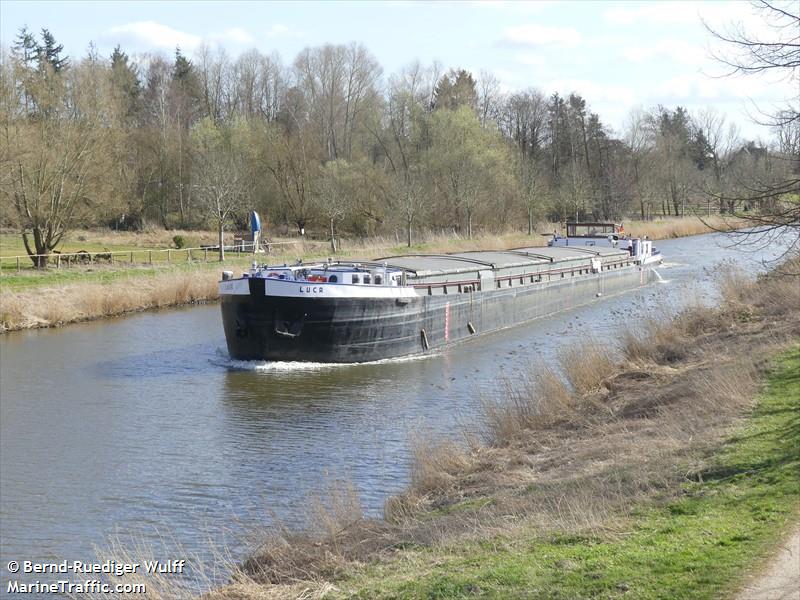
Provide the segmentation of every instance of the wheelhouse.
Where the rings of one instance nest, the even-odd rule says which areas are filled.
[[[624,232],[622,224],[603,222],[566,222],[566,229],[567,237],[606,237],[610,235],[618,235]]]

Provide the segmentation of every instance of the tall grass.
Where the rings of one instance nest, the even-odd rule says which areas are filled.
[[[131,312],[215,300],[218,296],[217,284],[218,276],[216,272],[198,271],[163,273],[150,278],[141,277],[116,280],[105,284],[97,283],[70,284],[16,292],[3,290],[0,294],[0,332],[19,329],[60,325],[73,322],[120,315]]]
[[[736,218],[713,215],[701,217],[678,217],[661,219],[653,221],[632,221],[624,223],[626,232],[630,235],[638,237],[647,236],[651,239],[670,239],[702,234],[714,231],[730,231],[746,226],[746,221]]]

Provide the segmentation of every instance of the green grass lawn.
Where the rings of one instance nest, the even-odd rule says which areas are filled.
[[[663,506],[653,504],[638,507],[625,533],[612,538],[585,536],[539,536],[529,533],[442,548],[407,551],[396,560],[367,567],[360,573],[336,582],[342,597],[443,599],[464,598],[539,598],[572,600],[585,598],[704,599],[727,597],[740,585],[746,573],[772,552],[788,524],[799,518],[800,502],[800,346],[777,360],[765,390],[751,416],[724,444],[708,470],[698,474],[697,482],[686,484],[678,500]]]
[[[163,263],[152,266],[138,265],[101,266],[91,269],[82,267],[76,268],[49,269],[45,271],[30,269],[17,273],[8,269],[0,278],[0,287],[5,291],[23,291],[45,286],[56,286],[66,284],[93,283],[108,283],[119,280],[142,278],[150,278],[164,273],[209,272],[220,272],[226,270],[240,271],[247,268],[252,259],[249,254],[247,258],[236,256],[229,258],[224,262],[192,263],[178,262],[169,264]]]
[[[142,248],[131,244],[106,242],[102,243],[94,241],[88,239],[84,241],[68,238],[58,246],[57,251],[64,253],[77,252],[82,250],[88,252],[106,252],[141,251]],[[26,256],[26,252],[21,235],[17,233],[0,233],[0,256],[6,257],[15,256]]]
[[[129,244],[72,239],[66,241],[59,249],[64,254],[81,250],[92,253],[121,252],[126,254],[114,255],[113,264],[107,256],[90,264],[73,260],[68,264],[64,256],[60,269],[53,264],[46,270],[36,270],[26,255],[20,234],[2,233],[0,237],[0,266],[0,285],[4,291],[22,291],[44,286],[54,286],[77,283],[109,283],[120,279],[145,278],[168,272],[182,273],[188,271],[220,271],[224,269],[240,270],[247,267],[253,260],[253,255],[228,252],[224,263],[217,262],[217,253],[209,251],[207,255],[201,250],[193,250],[190,258],[186,249],[170,249],[169,257],[163,248],[154,247],[152,250]],[[8,257],[24,256],[19,262],[20,266],[18,271],[16,261]],[[267,260],[260,254],[258,260]]]

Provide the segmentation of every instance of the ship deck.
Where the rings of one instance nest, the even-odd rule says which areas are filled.
[[[444,281],[452,277],[473,274],[475,279],[491,274],[498,278],[503,276],[546,272],[552,270],[590,268],[593,260],[600,260],[601,264],[622,263],[630,262],[630,256],[627,250],[603,247],[525,247],[500,251],[473,251],[443,254],[424,254],[388,256],[370,262],[385,263],[388,267],[405,270],[413,279],[429,281]]]

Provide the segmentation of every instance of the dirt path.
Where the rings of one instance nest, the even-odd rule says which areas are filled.
[[[779,553],[768,565],[764,573],[747,585],[737,597],[737,600],[800,600],[800,527],[799,525],[781,546]]]

